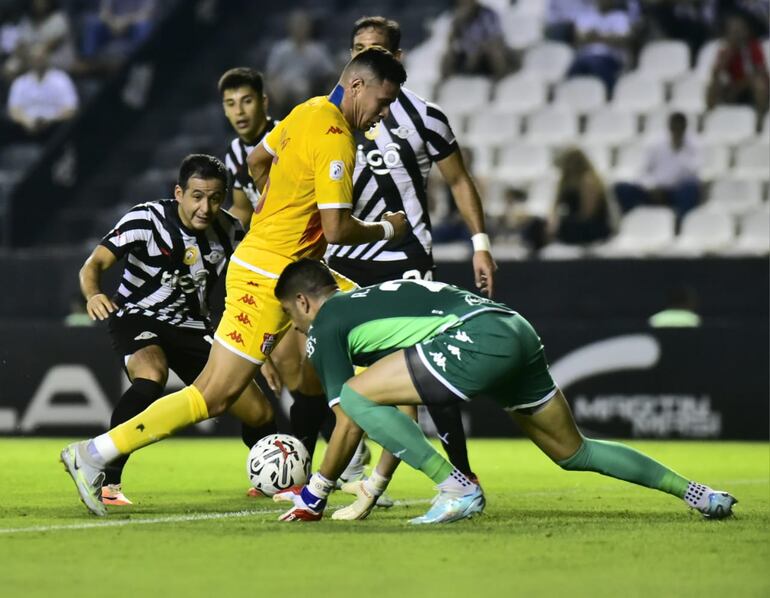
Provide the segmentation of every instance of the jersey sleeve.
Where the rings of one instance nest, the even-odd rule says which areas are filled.
[[[264,136],[261,143],[267,152],[274,156],[276,156],[280,143],[281,136],[285,127],[285,124],[288,119],[284,119],[276,124],[271,131]]]
[[[430,159],[434,162],[440,161],[452,154],[458,147],[457,141],[448,119],[444,112],[438,105],[431,103],[427,103],[426,108],[425,131],[424,131],[427,153]]]
[[[353,184],[352,180],[355,156],[354,141],[349,134],[338,127],[331,121],[320,135],[309,138],[311,157],[313,165],[316,202],[319,209],[336,208],[353,208]]]
[[[354,375],[354,369],[349,355],[346,341],[339,329],[329,330],[322,326],[313,326],[308,333],[307,355],[315,369],[322,384],[330,406],[334,406],[339,403],[341,390],[346,381]]]
[[[140,247],[147,245],[153,234],[149,210],[145,205],[137,205],[121,218],[114,228],[101,240],[100,244],[108,249],[119,259]]]

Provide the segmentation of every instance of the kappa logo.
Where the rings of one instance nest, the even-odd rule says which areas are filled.
[[[249,286],[259,287],[259,283],[252,281],[247,281],[246,285],[247,284]]]
[[[456,334],[451,338],[453,338],[459,341],[467,343],[474,344],[474,342],[468,334],[464,331],[461,330],[456,332]]]
[[[158,336],[157,334],[150,331],[143,331],[133,339],[138,341],[143,340],[148,340],[153,338],[157,338]]]
[[[244,294],[238,301],[242,302],[248,305],[255,305],[256,303],[254,297],[249,294]]]
[[[459,360],[461,361],[461,351],[458,347],[451,345],[447,345],[447,348],[449,352],[453,355]]]
[[[437,367],[439,367],[442,371],[446,372],[446,356],[439,352],[429,352],[430,355]]]
[[[235,318],[240,322],[245,324],[251,326],[252,324],[248,315],[243,313],[241,313]]]
[[[245,344],[242,338],[241,334],[234,330],[227,335],[227,336],[233,340],[233,341],[243,345]]]
[[[276,335],[269,333],[265,333],[263,337],[263,341],[260,348],[262,353],[266,356],[270,354],[274,347],[276,339]]]
[[[344,131],[340,128],[335,126],[330,126],[328,130],[326,132],[327,136],[329,134],[342,134],[343,132]]]

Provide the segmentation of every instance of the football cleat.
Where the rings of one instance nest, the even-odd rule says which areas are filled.
[[[721,519],[729,517],[733,514],[732,506],[738,503],[737,499],[728,493],[723,491],[714,491],[708,494],[708,501],[707,505],[699,509],[703,516],[708,519]]]
[[[278,520],[287,522],[296,521],[317,521],[322,518],[324,509],[327,501],[316,496],[311,493],[306,486],[296,486],[286,490],[275,494],[272,499],[276,502],[290,502],[294,504],[292,508],[280,516]]]
[[[440,492],[430,509],[425,515],[410,520],[411,524],[419,525],[423,524],[446,523],[469,518],[484,511],[485,503],[484,494],[479,486],[475,486],[473,492],[463,495],[447,492]]]
[[[255,487],[251,487],[247,492],[246,494],[248,497],[255,498],[267,498],[267,495],[266,495]]]
[[[123,494],[121,484],[109,484],[101,488],[101,500],[103,504],[114,506],[124,506],[131,505],[134,503]]]
[[[84,456],[87,452],[87,440],[67,445],[60,453],[60,460],[64,465],[66,470],[75,483],[80,498],[90,512],[98,516],[105,516],[107,512],[106,508],[101,501],[102,486],[105,476],[103,469],[89,462]]]

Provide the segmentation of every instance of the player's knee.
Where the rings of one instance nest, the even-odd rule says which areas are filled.
[[[168,365],[164,353],[160,350],[151,353],[139,352],[131,356],[126,365],[127,372],[131,380],[142,379],[150,380],[165,387],[168,376]]]

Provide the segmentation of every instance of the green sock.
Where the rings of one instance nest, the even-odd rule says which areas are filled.
[[[428,442],[417,423],[395,407],[376,404],[352,389],[347,385],[343,385],[340,397],[340,405],[347,415],[357,423],[371,438],[398,458],[424,473],[437,484],[445,480],[453,470],[453,466],[442,457]]]
[[[668,493],[684,499],[689,481],[653,459],[630,447],[619,443],[584,438],[581,446],[576,453],[567,459],[557,462],[564,470],[583,471],[592,471]]]

